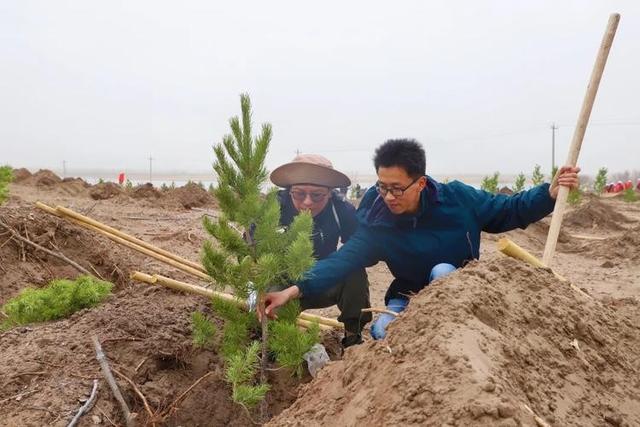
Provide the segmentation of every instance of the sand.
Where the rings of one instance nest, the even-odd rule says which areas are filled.
[[[273,371],[274,390],[268,397],[272,425],[537,425],[527,407],[550,425],[640,425],[638,300],[640,296],[640,203],[628,204],[619,199],[585,199],[581,206],[567,213],[553,268],[594,297],[586,300],[547,273],[496,254],[495,243],[500,235],[484,235],[480,260],[430,286],[413,298],[408,310],[390,327],[388,339],[376,343],[366,336],[364,345],[350,348],[341,359],[332,353],[334,360],[313,382],[308,375],[300,381],[281,371]],[[108,198],[92,198],[96,188],[78,180],[57,180],[46,171],[31,175],[21,171],[21,180],[10,186],[11,198],[0,210],[1,218],[46,248],[55,247],[93,272],[117,284],[113,295],[101,306],[76,313],[69,319],[17,328],[0,335],[0,417],[5,425],[65,425],[90,391],[93,377],[102,380],[97,403],[80,425],[93,425],[92,416],[105,425],[122,420],[116,403],[101,378],[89,338],[92,333],[99,337],[112,364],[136,383],[155,411],[164,408],[205,373],[212,372],[163,422],[167,425],[253,425],[248,413],[230,401],[230,388],[224,383],[218,354],[214,351],[192,349],[189,317],[195,309],[207,309],[205,300],[128,280],[132,270],[162,274],[197,284],[198,280],[32,207],[35,201],[66,206],[197,262],[206,235],[201,225],[202,215],[218,216],[214,198],[199,186],[165,191],[143,189],[136,194],[123,188]],[[0,232],[0,305],[28,285],[41,286],[53,278],[77,276],[76,270],[56,259],[10,241]],[[549,225],[547,219],[534,226],[505,235],[540,257]],[[391,276],[383,263],[368,269],[373,306],[381,306]],[[125,399],[144,421],[148,419],[142,403],[130,386],[120,380]],[[338,333],[324,337],[326,346],[337,348]],[[337,316],[336,307],[315,311],[325,315]]]

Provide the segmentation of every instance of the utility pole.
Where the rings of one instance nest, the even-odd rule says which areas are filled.
[[[66,160],[63,160],[63,179],[66,178]]]
[[[152,163],[153,159],[151,155],[150,156],[148,159],[149,161],[149,183],[152,183]]]
[[[298,149],[296,149],[296,155],[300,155],[300,150]]]
[[[555,166],[555,132],[557,128],[554,122],[551,125],[552,134],[552,138],[551,159],[551,173],[552,173]],[[550,178],[553,179],[553,177]]]

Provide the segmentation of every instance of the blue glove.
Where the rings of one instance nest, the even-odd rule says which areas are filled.
[[[383,313],[376,318],[371,327],[371,334],[373,338],[377,340],[385,338],[386,334],[386,329],[389,323],[396,319],[392,314]],[[398,313],[402,312],[407,306],[410,300],[403,298],[395,298],[389,300],[389,304],[386,308],[391,311]]]

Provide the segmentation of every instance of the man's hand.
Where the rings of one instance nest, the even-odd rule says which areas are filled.
[[[550,197],[555,200],[557,197],[559,189],[559,186],[565,186],[571,189],[577,189],[579,186],[579,182],[578,173],[582,170],[578,167],[563,166],[559,170],[556,175],[549,189]]]
[[[293,285],[283,290],[278,292],[266,293],[258,306],[257,311],[258,318],[261,322],[263,314],[269,318],[273,319],[277,318],[276,311],[277,308],[285,304],[290,300],[299,296],[300,292],[297,286]]]

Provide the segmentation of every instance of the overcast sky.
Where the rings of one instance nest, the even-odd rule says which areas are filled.
[[[558,123],[556,160],[563,163],[609,13],[618,11],[622,16],[578,162],[592,175],[602,165],[613,171],[640,168],[640,1],[381,1],[268,2],[160,1],[45,1],[3,0],[0,4],[0,162],[19,167],[60,169],[64,159],[68,168],[145,169],[152,154],[156,170],[209,171],[213,156],[210,147],[228,133],[228,117],[239,114],[239,93],[249,92],[254,108],[254,123],[271,122],[275,131],[268,162],[270,169],[293,158],[295,151],[320,153],[330,158],[337,168],[347,172],[372,173],[371,158],[375,147],[390,137],[414,137],[425,145],[429,173],[438,174],[530,171],[537,162],[548,171],[551,160],[551,122]]]

